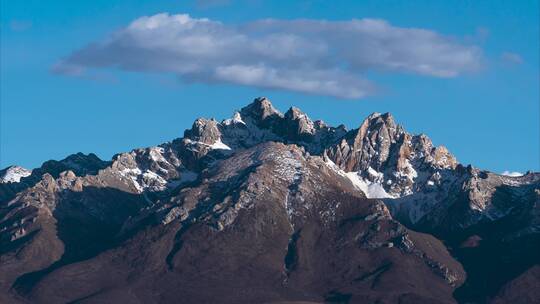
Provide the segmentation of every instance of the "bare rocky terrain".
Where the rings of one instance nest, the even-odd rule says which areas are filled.
[[[0,303],[457,303],[540,303],[540,173],[531,172],[517,177],[504,176],[462,164],[444,147],[436,147],[426,135],[409,134],[390,114],[373,113],[355,129],[330,126],[321,121],[313,121],[296,107],[282,114],[265,98],[258,98],[224,121],[199,118],[181,137],[155,147],[142,148],[118,154],[106,162],[91,154],[75,154],[58,161],[51,160],[32,170],[14,166],[0,171]]]

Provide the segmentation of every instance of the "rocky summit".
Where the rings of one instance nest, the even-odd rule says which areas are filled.
[[[425,134],[410,134],[389,114],[372,113],[354,130],[313,120],[296,107],[282,114],[265,98],[258,98],[223,121],[200,118],[181,137],[154,147],[142,148],[118,154],[106,162],[93,154],[73,154],[60,161],[51,160],[32,170],[12,166],[0,171],[0,303],[374,303],[540,303],[540,173],[529,172],[522,176],[504,176],[462,164],[443,146],[436,147]]]

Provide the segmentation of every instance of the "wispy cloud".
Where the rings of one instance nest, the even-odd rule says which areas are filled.
[[[515,177],[524,175],[522,174],[524,173],[518,172],[505,171],[500,174],[502,175]]]
[[[264,88],[285,90],[350,99],[362,98],[373,93],[375,86],[364,76],[368,71],[403,72],[435,77],[452,77],[478,69],[482,58],[481,50],[476,46],[463,44],[452,38],[427,29],[396,27],[381,19],[355,19],[348,21],[309,20],[305,19],[287,20],[266,19],[238,25],[227,25],[218,21],[192,18],[188,15],[171,15],[164,13],[137,19],[128,26],[110,35],[107,39],[93,43],[69,55],[55,66],[54,71],[74,76],[79,75],[89,68],[116,68],[129,71],[174,73],[187,82],[212,83],[226,83]]]
[[[523,59],[519,54],[511,52],[504,52],[501,54],[501,58],[504,62],[512,64],[521,64],[523,63]]]

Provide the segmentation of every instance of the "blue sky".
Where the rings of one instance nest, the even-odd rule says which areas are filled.
[[[390,112],[410,132],[425,133],[437,144],[444,144],[463,163],[494,171],[540,171],[539,20],[539,1],[295,1],[243,1],[235,0],[163,1],[53,1],[19,1],[1,0],[0,167],[16,164],[32,168],[49,159],[60,159],[74,152],[94,152],[106,160],[115,153],[157,144],[181,136],[198,116],[225,118],[257,96],[267,96],[282,112],[294,104],[313,117],[335,125],[342,123],[354,129],[372,112]],[[260,32],[251,33],[252,26],[262,19],[271,18],[280,21],[279,25],[266,26],[264,30],[279,34],[300,33],[293,20],[310,19],[308,40],[320,40],[338,56],[345,57],[333,43],[342,30],[354,26],[351,19],[375,18],[379,23],[362,22],[359,26],[366,32],[383,27],[393,44],[382,50],[401,54],[400,49],[415,49],[416,45],[444,44],[443,52],[429,53],[434,59],[418,58],[410,54],[396,59],[407,67],[396,68],[366,55],[356,67],[356,53],[377,52],[362,45],[350,47],[354,54],[345,62],[329,55],[321,57],[310,47],[307,57],[318,65],[315,69],[307,64],[296,70],[296,61],[281,61],[275,68],[279,75],[323,82],[330,76],[340,80],[337,88],[294,86],[265,77],[258,83],[238,77],[223,79],[209,72],[214,66],[205,66],[196,73],[179,75],[177,70],[160,67],[163,62],[167,66],[173,61],[153,57],[144,68],[136,60],[140,50],[128,44],[126,54],[118,53],[121,37],[96,51],[87,47],[91,43],[104,43],[113,32],[127,28],[135,19],[167,12],[166,21],[176,14],[188,14],[190,19],[210,18],[223,33],[244,34],[253,42],[265,35]],[[75,63],[91,70],[89,74],[65,72]],[[424,32],[407,32],[411,28],[429,30],[430,41],[425,41]],[[368,33],[360,38],[377,43],[379,38]],[[403,30],[412,38],[408,40],[393,37]],[[421,70],[423,60],[428,60],[433,69]],[[325,71],[327,62],[337,71],[335,75]],[[244,51],[235,49],[230,56],[244,56]],[[271,60],[258,54],[252,60]],[[342,27],[334,30],[337,21],[343,21]],[[375,91],[363,83],[375,84]],[[346,37],[336,43],[348,44]]]

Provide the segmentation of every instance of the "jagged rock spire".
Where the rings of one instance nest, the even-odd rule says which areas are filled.
[[[316,131],[314,125],[313,121],[310,120],[308,116],[299,109],[295,107],[291,107],[284,115],[284,125],[283,130],[289,140],[304,140],[309,141]]]
[[[388,160],[392,144],[394,144],[403,136],[404,132],[402,128],[396,124],[391,114],[389,113],[382,114],[378,113],[373,113],[365,119],[359,128],[349,132],[346,137],[342,139],[340,143],[328,149],[327,154],[337,165],[348,171],[366,170],[370,167],[377,169]]]
[[[254,99],[252,103],[242,109],[241,112],[242,115],[249,116],[253,118],[261,121],[274,116],[279,116],[279,117],[283,116],[278,110],[274,108],[269,99],[265,97],[259,97]]]
[[[216,142],[221,137],[221,133],[218,127],[218,122],[213,119],[207,120],[209,119],[199,118],[193,123],[192,128],[185,131],[183,136],[188,139],[210,145]]]

